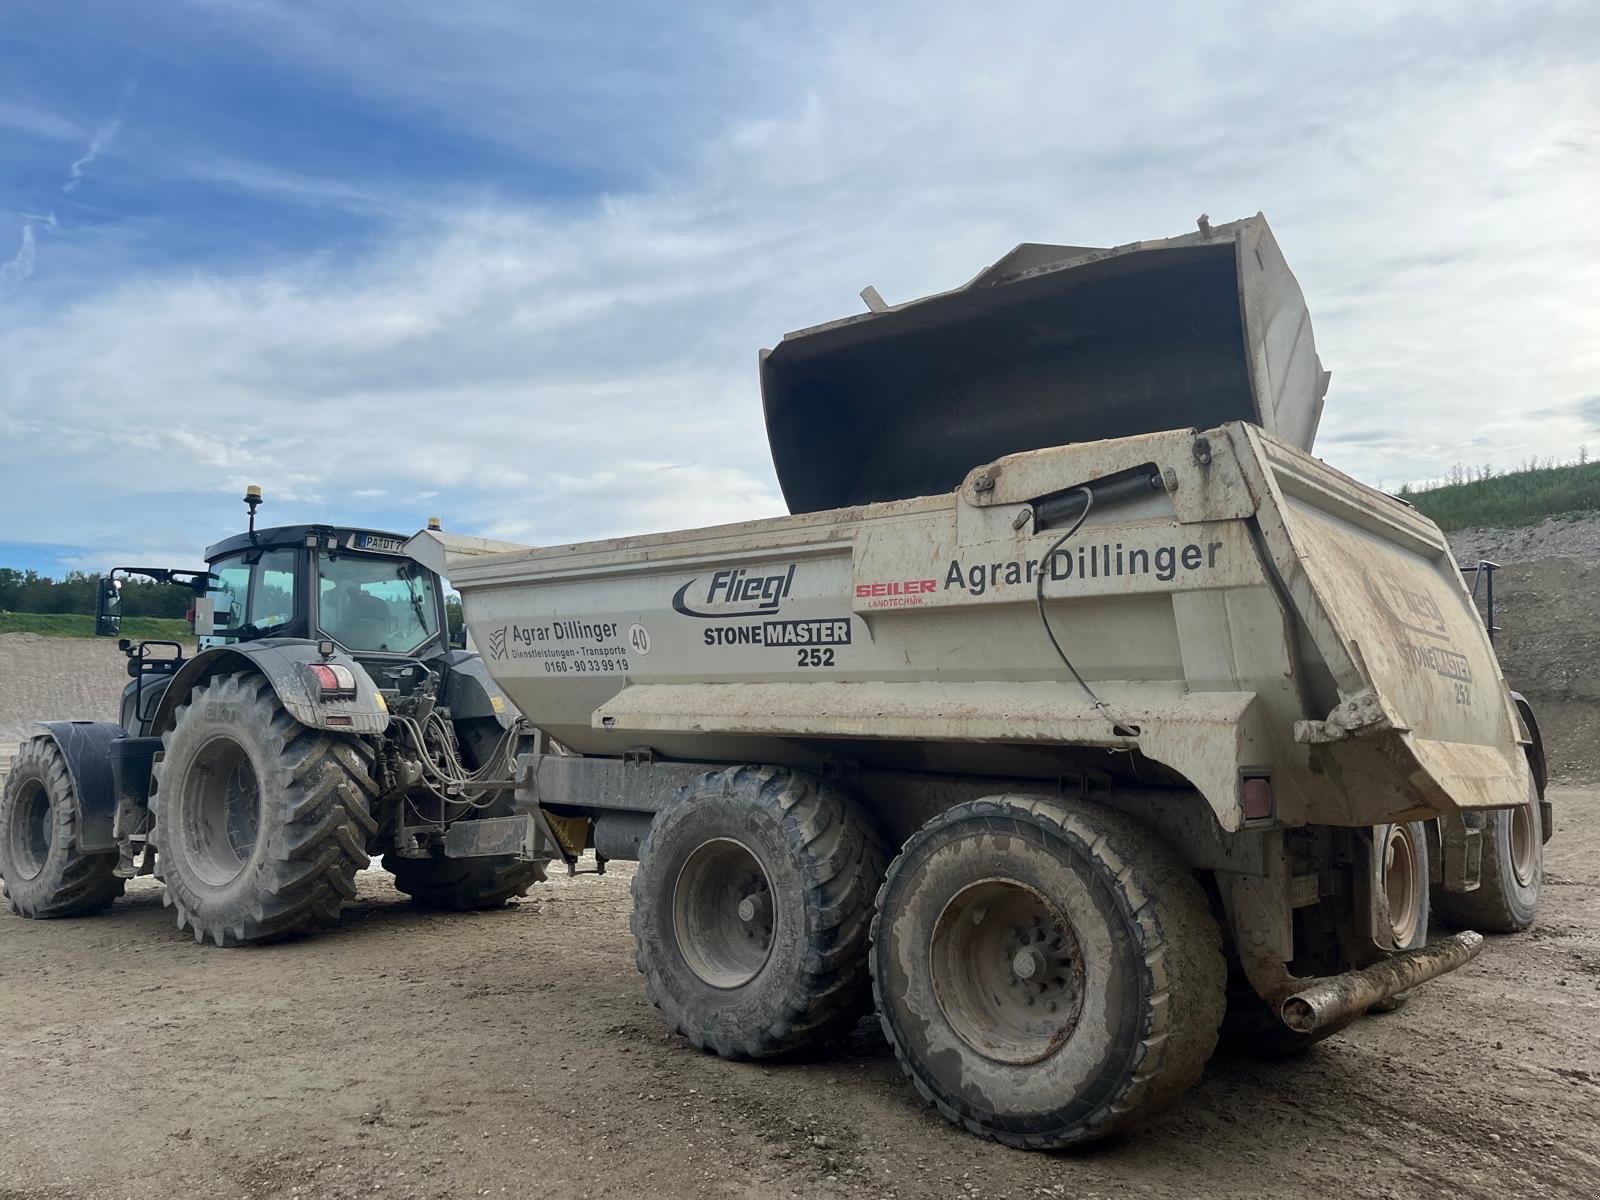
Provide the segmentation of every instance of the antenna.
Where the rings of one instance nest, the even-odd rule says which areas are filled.
[[[256,509],[264,502],[260,485],[248,485],[245,492],[244,502],[247,507],[249,515],[248,531],[253,544],[256,539],[255,521],[256,517]]]

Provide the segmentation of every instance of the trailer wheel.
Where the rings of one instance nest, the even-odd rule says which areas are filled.
[[[1056,1149],[1120,1131],[1172,1102],[1199,1078],[1216,1042],[1225,1002],[1226,971],[1218,925],[1193,874],[1156,836],[1121,814],[1072,801],[1003,796],[960,805],[936,817],[911,838],[892,864],[878,898],[870,960],[880,1021],[905,1073],[946,1118],[976,1134],[1019,1148]]]
[[[432,858],[422,859],[385,855],[382,866],[393,874],[396,889],[410,896],[413,905],[423,910],[463,912],[496,908],[527,892],[532,885],[545,879],[545,864],[504,856],[466,859]]]
[[[1377,870],[1377,881],[1385,897],[1391,937],[1395,950],[1408,950],[1422,947],[1427,941],[1431,909],[1430,869],[1427,830],[1423,822],[1378,825],[1373,831],[1373,849]]]
[[[367,865],[366,840],[378,830],[368,808],[375,789],[366,743],[304,727],[286,712],[269,682],[259,675],[240,673],[202,682],[177,712],[174,727],[163,736],[163,758],[154,765],[153,829],[166,905],[176,908],[178,929],[191,929],[197,942],[209,937],[220,946],[270,941],[337,922],[344,900],[355,897],[355,873]]]
[[[85,915],[103,910],[124,892],[124,880],[114,875],[118,853],[83,853],[77,845],[79,812],[73,783],[61,750],[50,738],[38,737],[23,743],[14,757],[0,799],[0,870],[13,911],[24,917],[41,919]]]
[[[1483,832],[1479,888],[1467,893],[1440,892],[1435,907],[1442,920],[1455,927],[1490,933],[1512,933],[1530,928],[1536,917],[1543,872],[1543,815],[1538,794],[1531,786],[1528,801],[1514,808],[1489,811]]]
[[[704,775],[652,821],[632,883],[635,958],[650,999],[694,1046],[734,1059],[777,1055],[813,1045],[845,1030],[870,1008],[866,947],[873,895],[885,861],[879,838],[853,803],[839,789],[803,774],[772,767],[743,766]]]

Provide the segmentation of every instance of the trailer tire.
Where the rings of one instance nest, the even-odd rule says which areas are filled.
[[[1456,928],[1489,933],[1514,933],[1530,928],[1536,918],[1543,873],[1543,810],[1537,790],[1531,787],[1528,800],[1517,808],[1493,810],[1485,814],[1479,887],[1472,892],[1454,893],[1442,890],[1435,900],[1435,908],[1442,921]]]
[[[369,864],[364,848],[378,828],[368,809],[376,792],[370,747],[357,739],[308,728],[288,714],[266,677],[244,672],[210,679],[198,685],[176,713],[174,725],[163,736],[163,755],[154,767],[152,843],[158,848],[157,869],[165,883],[164,904],[176,909],[178,929],[191,929],[197,943],[209,937],[219,946],[267,942],[337,923],[344,901],[355,897],[355,873]]]
[[[49,737],[36,737],[22,744],[13,758],[0,799],[0,870],[14,913],[36,919],[80,916],[102,911],[124,892],[124,879],[114,876],[118,853],[84,853],[77,848],[80,813],[73,781],[60,748]]]
[[[1122,814],[1077,801],[1003,795],[963,804],[940,814],[910,838],[890,868],[877,902],[870,962],[881,1025],[906,1075],[944,1117],[976,1134],[1017,1148],[1051,1150],[1112,1135],[1168,1105],[1198,1080],[1214,1048],[1225,1004],[1226,968],[1218,925],[1194,874],[1157,836]]]
[[[428,911],[455,912],[477,911],[496,908],[527,892],[532,885],[545,880],[545,864],[504,856],[466,859],[434,858],[423,859],[386,855],[381,863],[394,877],[394,888],[409,896],[414,907]]]
[[[866,953],[872,902],[886,859],[879,838],[857,806],[837,788],[805,774],[774,767],[742,766],[703,775],[653,818],[632,883],[632,930],[637,964],[651,1001],[695,1047],[732,1059],[767,1057],[809,1048],[845,1031],[871,1008]]]

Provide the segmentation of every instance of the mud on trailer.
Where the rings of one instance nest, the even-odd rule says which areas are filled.
[[[1527,704],[1509,691],[1443,535],[1410,507],[1340,474],[1308,455],[1326,387],[1302,299],[1261,218],[1108,251],[1024,245],[958,291],[792,335],[762,362],[768,436],[792,517],[540,550],[431,533],[409,549],[461,590],[467,622],[497,683],[560,749],[518,758],[517,812],[483,823],[485,836],[639,863],[633,882],[636,958],[652,1000],[694,1045],[733,1058],[782,1054],[837,1034],[873,1005],[906,1073],[942,1114],[972,1131],[1019,1147],[1056,1148],[1123,1129],[1169,1102],[1197,1079],[1221,1032],[1265,1054],[1291,1053],[1476,955],[1484,933],[1517,930],[1533,921],[1550,821],[1537,729]],[[1428,943],[1430,917],[1460,931]]]

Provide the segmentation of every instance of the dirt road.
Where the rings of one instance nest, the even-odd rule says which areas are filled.
[[[175,931],[156,886],[144,880],[105,917],[49,924],[0,917],[0,1198],[385,1196],[804,1197],[1437,1197],[1592,1197],[1600,1194],[1600,791],[1562,789],[1541,924],[1529,934],[1494,941],[1475,965],[1424,988],[1405,1010],[1366,1021],[1290,1066],[1217,1059],[1199,1089],[1145,1135],[1066,1157],[1009,1152],[959,1133],[922,1107],[869,1026],[829,1057],[782,1065],[732,1064],[699,1054],[665,1030],[645,1000],[631,962],[626,871],[554,881],[503,913],[453,917],[415,916],[379,873],[369,873],[341,932],[289,945],[233,952],[199,947]]]

